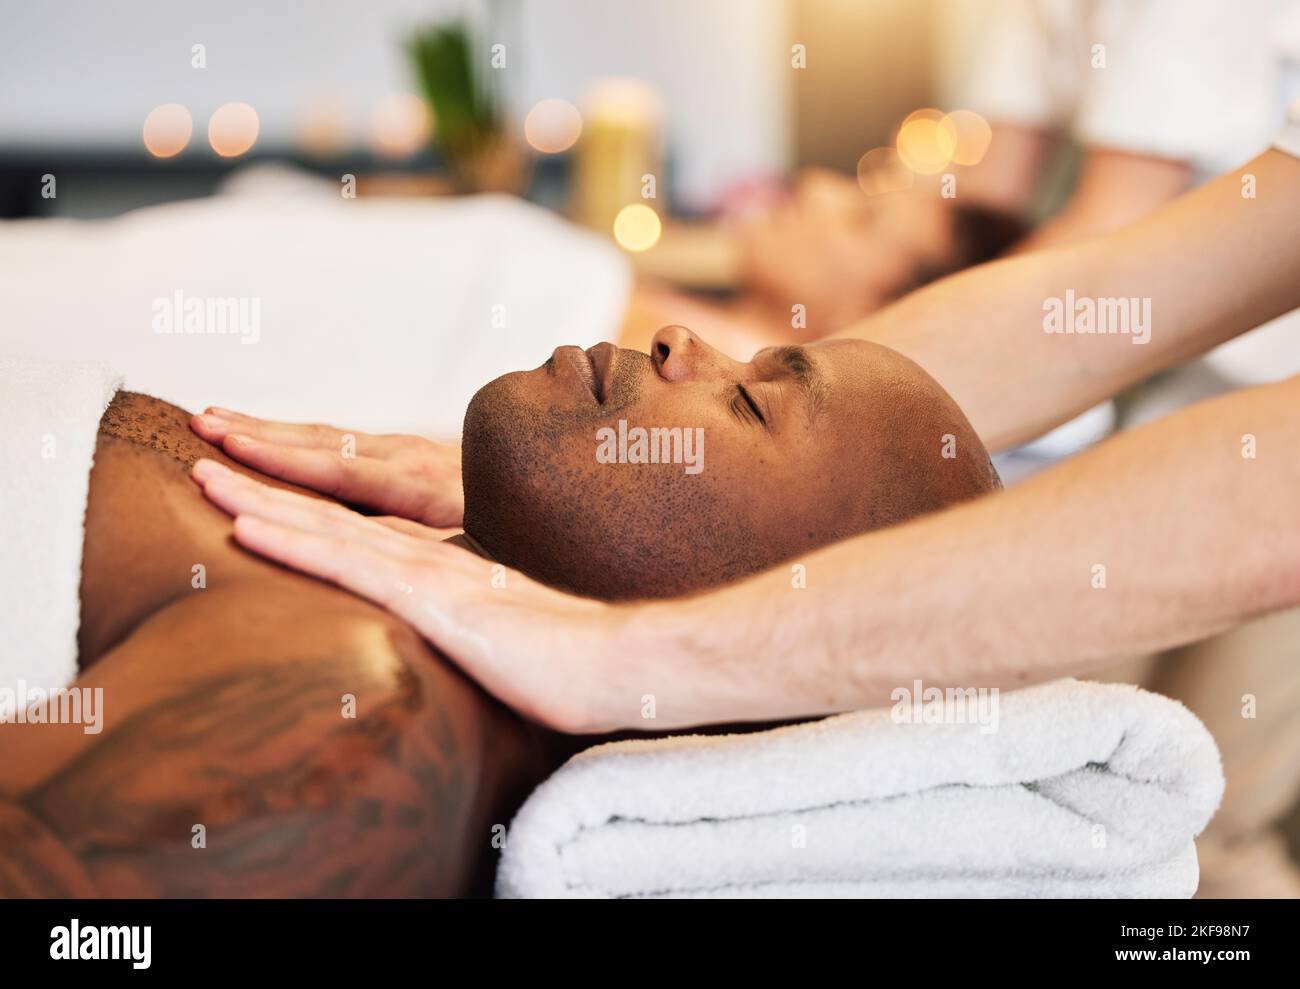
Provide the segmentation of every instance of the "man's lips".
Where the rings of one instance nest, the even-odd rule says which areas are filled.
[[[575,380],[591,393],[597,404],[602,404],[608,394],[611,377],[617,356],[617,347],[609,343],[601,343],[585,351],[575,346],[566,346],[557,349],[556,356],[565,358],[563,363],[572,368],[575,373]]]
[[[598,403],[603,404],[610,395],[613,374],[619,351],[613,343],[603,342],[589,349],[586,354],[593,368],[595,385],[593,391]]]

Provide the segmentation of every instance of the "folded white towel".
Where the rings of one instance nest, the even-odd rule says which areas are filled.
[[[1224,784],[1217,747],[1202,724],[1179,703],[1132,687],[1064,680],[999,695],[996,723],[904,723],[887,708],[750,734],[624,741],[597,746],[574,757],[531,795],[511,825],[498,872],[497,894],[509,897],[614,896],[1187,897],[1196,890],[1198,872],[1194,841],[1219,804]]]
[[[105,365],[95,363],[0,360],[0,476],[5,480],[0,498],[0,618],[5,640],[0,649],[0,717],[13,714],[14,696],[21,696],[20,680],[32,688],[48,689],[68,685],[77,675],[77,634],[79,622],[79,593],[85,507],[99,422],[120,381]]]

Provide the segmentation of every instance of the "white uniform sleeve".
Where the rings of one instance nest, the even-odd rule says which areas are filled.
[[[1300,158],[1300,100],[1297,100],[1290,108],[1283,126],[1278,132],[1274,140],[1274,148],[1296,157]]]
[[[1074,131],[1081,143],[1187,161],[1204,176],[1225,171],[1260,152],[1276,124],[1277,78],[1270,31],[1278,16],[1275,0],[1098,0],[1089,29],[1093,36],[1078,55],[1087,66]],[[1096,64],[1098,44],[1104,45],[1104,65]]]
[[[1058,39],[1053,28],[1052,7],[1032,0],[996,0],[987,6],[981,3],[977,8],[982,26],[974,49],[979,53],[965,72],[958,74],[952,104],[974,110],[990,120],[1043,128],[1064,127],[1069,121],[1076,95],[1071,77],[1073,69],[1058,58]],[[952,21],[950,27],[964,36],[949,44],[954,51],[971,46],[969,21]]]

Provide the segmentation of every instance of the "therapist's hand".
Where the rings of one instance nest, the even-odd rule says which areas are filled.
[[[227,455],[263,473],[375,511],[437,527],[459,527],[463,522],[464,505],[459,445],[433,442],[413,435],[375,435],[321,425],[297,424],[263,420],[216,407],[192,418],[191,427],[200,437],[222,448]]]
[[[529,718],[557,730],[578,733],[623,727],[596,713],[615,669],[607,643],[615,606],[560,593],[439,538],[421,526],[402,519],[368,518],[336,504],[272,488],[204,458],[195,464],[192,474],[210,500],[234,517],[235,539],[248,549],[352,591],[397,614],[495,696]]]

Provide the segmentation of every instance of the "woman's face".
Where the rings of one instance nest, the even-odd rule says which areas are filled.
[[[762,350],[747,364],[730,360],[683,327],[667,327],[654,336],[650,355],[602,344],[588,350],[561,346],[540,368],[496,378],[477,393],[466,412],[463,452],[467,531],[495,558],[554,585],[608,599],[678,595],[743,576],[851,534],[879,528],[988,491],[997,485],[986,451],[953,401],[921,369],[892,350],[862,341],[839,341]]]

